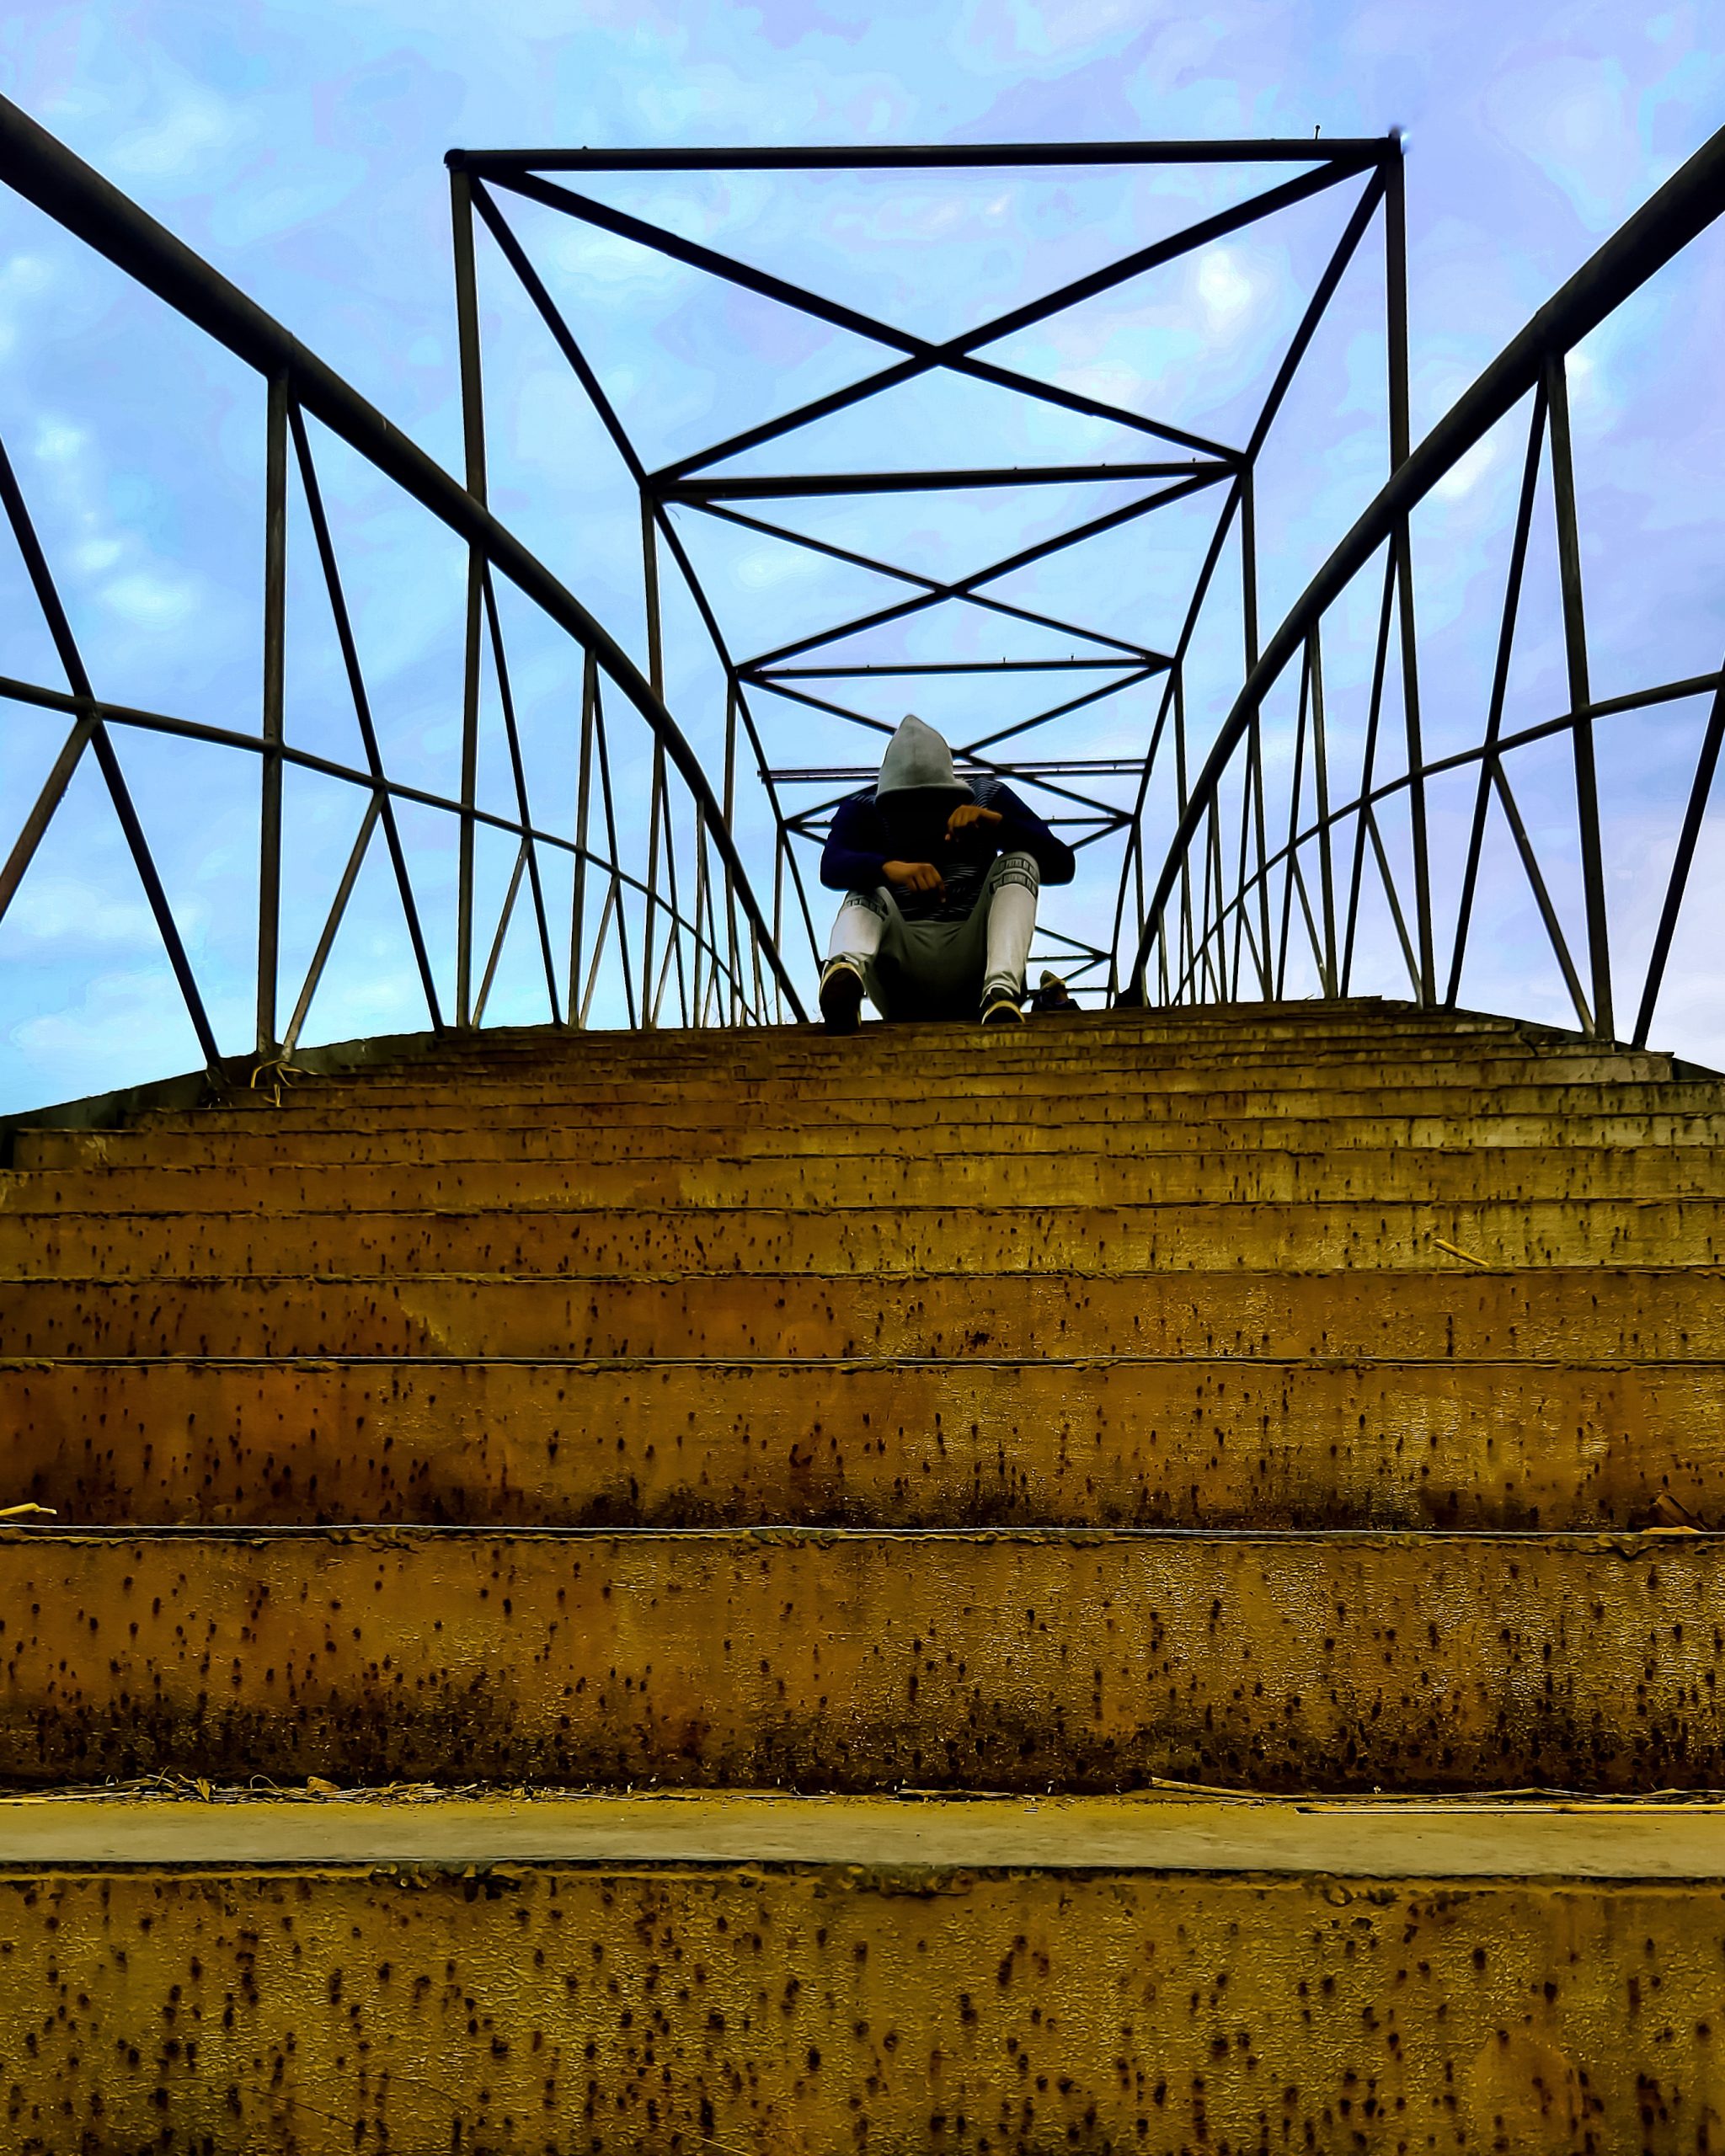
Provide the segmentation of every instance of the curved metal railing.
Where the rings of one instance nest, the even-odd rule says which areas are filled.
[[[0,498],[66,677],[64,687],[0,680],[0,696],[72,721],[59,753],[0,867],[0,918],[3,918],[87,754],[98,765],[206,1064],[219,1074],[223,1050],[113,743],[115,732],[135,728],[257,756],[261,810],[255,1055],[266,1061],[291,1054],[302,1032],[374,835],[381,829],[432,1029],[480,1023],[515,905],[526,890],[552,1020],[586,1023],[602,965],[620,971],[628,1023],[652,1025],[672,1010],[685,1025],[805,1015],[733,835],[738,779],[733,731],[718,791],[654,686],[599,622],[486,507],[270,316],[15,106],[0,99],[0,179],[262,376],[268,387],[262,712],[256,733],[116,703],[95,691],[13,466],[0,445]],[[374,722],[309,434],[309,414],[462,542],[469,553],[461,795],[443,795],[390,777]],[[497,596],[504,579],[584,654],[574,827],[556,831],[533,817]],[[363,769],[291,743],[283,726],[289,469],[296,470],[362,742]],[[282,773],[293,766],[362,788],[368,800],[352,851],[286,1025],[278,1016],[284,837]],[[446,1012],[396,812],[409,803],[458,819],[459,872],[452,1014]],[[651,741],[653,787],[634,860],[624,861],[611,751],[619,718],[638,721]],[[476,798],[482,662],[489,655],[513,784],[515,815],[482,808]],[[488,829],[515,841],[515,870],[483,962],[477,964],[474,837]],[[546,890],[553,860],[573,878],[569,948],[554,953]]]
[[[1189,788],[1180,759],[1176,827],[1146,904],[1145,807],[1151,781],[1165,771],[1172,724],[1183,724],[1178,680],[1172,680],[1145,766],[1117,911],[1116,947],[1125,952],[1128,895],[1137,882],[1136,935],[1119,1001],[1133,1004],[1279,997],[1287,990],[1290,940],[1327,995],[1348,995],[1354,985],[1368,867],[1381,886],[1415,1001],[1454,1007],[1478,910],[1482,851],[1491,801],[1498,800],[1581,1031],[1599,1039],[1619,1037],[1594,732],[1596,723],[1685,697],[1712,696],[1636,1003],[1631,1041],[1646,1043],[1690,883],[1725,728],[1725,671],[1716,671],[1597,701],[1590,691],[1566,361],[1574,348],[1725,211],[1725,130],[1715,136],[1558,291],[1402,464],[1324,564],[1256,659]],[[1489,696],[1478,739],[1465,750],[1430,757],[1423,747],[1410,515],[1525,398],[1532,405]],[[1504,731],[1506,693],[1542,470],[1549,451],[1568,707],[1534,724]],[[1505,767],[1514,753],[1562,737],[1570,742],[1584,942],[1572,952],[1538,850]],[[1381,565],[1382,582],[1358,783],[1338,806],[1324,691],[1324,626],[1332,611]],[[1435,778],[1471,769],[1477,776],[1447,962],[1439,965],[1426,790]],[[1285,792],[1272,803],[1265,703],[1298,659],[1291,751],[1274,760]],[[1405,798],[1409,830],[1401,877],[1383,834],[1385,804]],[[1400,673],[1402,769],[1390,765],[1387,680]]]

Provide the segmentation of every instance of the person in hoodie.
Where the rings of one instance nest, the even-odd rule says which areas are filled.
[[[967,782],[957,777],[948,744],[918,718],[907,714],[888,744],[875,786],[840,803],[825,844],[820,870],[823,886],[845,893],[820,980],[820,1008],[829,1032],[855,1032],[865,993],[884,1019],[977,1017],[986,1026],[1021,1023],[1025,975],[1040,884],[1066,884],[1076,873],[1074,855],[1003,782],[980,774]]]

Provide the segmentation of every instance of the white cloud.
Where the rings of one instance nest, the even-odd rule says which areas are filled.
[[[139,950],[160,947],[160,936],[149,907],[141,894],[121,897],[75,878],[31,876],[24,881],[6,916],[6,930],[40,945],[72,944],[119,947]]]
[[[1211,328],[1226,334],[1231,331],[1252,305],[1255,293],[1254,281],[1232,250],[1215,247],[1199,258],[1195,280],[1196,289]]]
[[[158,99],[155,115],[147,123],[116,136],[104,157],[104,165],[120,177],[121,184],[144,180],[190,178],[206,171],[248,138],[253,126],[243,107],[224,99],[204,85],[182,77]]]
[[[199,605],[200,586],[192,579],[168,573],[136,568],[113,579],[102,589],[102,600],[112,611],[136,626],[160,629],[174,628],[191,619]]]

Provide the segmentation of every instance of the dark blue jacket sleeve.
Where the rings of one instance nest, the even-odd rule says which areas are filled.
[[[1072,851],[1002,782],[995,782],[986,804],[1002,815],[1003,823],[992,835],[1001,852],[1027,851],[1037,862],[1042,882],[1057,886],[1073,881],[1076,862]]]
[[[853,796],[838,804],[822,855],[820,878],[824,887],[832,890],[875,889],[884,883],[885,831],[871,796]]]

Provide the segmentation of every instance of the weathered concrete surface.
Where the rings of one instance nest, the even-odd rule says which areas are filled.
[[[1725,1708],[1717,1689],[1725,1610],[1725,1536],[1234,1535],[1040,1529],[889,1535],[785,1529],[680,1534],[377,1529],[0,1533],[0,1780],[35,1785],[171,1769],[215,1776],[640,1784],[1103,1790],[1164,1776],[1256,1789],[1536,1786],[1621,1791],[1725,1785]]]
[[[1725,1487],[1725,1363],[1284,1362],[1242,1355],[1062,1362],[1045,1356],[1013,1363],[996,1350],[948,1362],[713,1362],[300,1361],[0,1364],[0,1425],[8,1431],[4,1495],[84,1524],[390,1522],[676,1526],[782,1522],[892,1527],[1003,1524],[1567,1529],[1645,1524],[1662,1494],[1705,1518]],[[505,1326],[494,1320],[488,1332],[494,1356],[510,1352]]]
[[[607,2156],[1103,2152],[1717,2151],[1724,2139],[1725,1806],[1277,1803],[1067,1796],[1166,1780],[1262,1790],[1722,1787],[1725,1536],[1555,1531],[1630,1523],[1664,1499],[1717,1521],[1725,1481],[1724,1091],[1706,1075],[1503,1024],[1352,1006],[1076,1020],[991,1038],[972,1029],[399,1043],[393,1065],[84,1137],[0,1135],[0,1403],[10,1502],[55,1504],[85,1529],[0,1529],[0,1778],[41,1789],[158,1770],[225,1780],[601,1784],[611,1795],[545,1801],[0,1801],[0,2153]],[[740,1794],[776,1782],[843,1792],[807,1801]],[[906,1785],[974,1793],[937,1803],[868,1795]]]
[[[163,1246],[163,1223],[115,1225],[114,1237],[134,1277],[0,1282],[0,1341],[13,1357],[352,1354],[685,1359],[709,1356],[1025,1358],[1130,1354],[1433,1360],[1697,1361],[1725,1358],[1725,1295],[1717,1268],[1476,1267],[1432,1241],[1427,1264],[1329,1274],[1251,1270],[1085,1273],[1045,1265],[1016,1273],[905,1271],[895,1277],[734,1270],[621,1275],[589,1270],[577,1221],[521,1224],[498,1216],[440,1223],[458,1256],[497,1269],[449,1274],[411,1270],[248,1276],[243,1261],[292,1237],[295,1225],[219,1219],[180,1254],[203,1269],[139,1278]],[[419,1216],[355,1223],[355,1254],[377,1262],[426,1253],[410,1238],[438,1230]],[[334,1242],[339,1223],[315,1220],[303,1255],[316,1256],[320,1235]],[[43,1263],[56,1256],[57,1228],[44,1238]]]
[[[1686,2156],[1716,2147],[1725,2118],[1719,1989],[1725,1908],[1718,1886],[922,1870],[579,1867],[553,1865],[248,1870],[0,1876],[0,2050],[8,2147],[26,2156],[120,2156],[207,2148],[335,2156],[359,2148],[679,2156],[688,2151],[1121,2150],[1629,2150]]]
[[[704,1864],[996,1870],[1343,1877],[1351,1881],[1475,1880],[1597,1881],[1635,1886],[1673,1881],[1725,1881],[1725,1799],[1228,1798],[1174,1791],[1097,1797],[804,1796],[777,1791],[658,1791],[623,1796],[547,1790],[477,1796],[407,1787],[390,1795],[356,1789],[278,1792],[210,1785],[207,1797],[93,1789],[67,1795],[0,1795],[0,1872],[35,1865],[79,1868],[445,1865]]]
[[[993,1271],[1080,1272],[1424,1270],[1436,1262],[1499,1266],[1710,1267],[1725,1261],[1725,1201],[1705,1198],[1422,1204],[1367,1201],[1285,1204],[965,1205],[727,1207],[718,1203],[583,1205],[574,1191],[555,1192],[556,1171],[494,1168],[484,1171],[355,1169],[344,1181],[336,1171],[120,1171],[56,1194],[56,1177],[24,1179],[0,1194],[16,1218],[33,1219],[86,1206],[109,1215],[131,1209],[184,1217],[188,1245],[211,1212],[248,1212],[270,1231],[256,1239],[260,1252],[278,1242],[278,1223],[302,1208],[328,1216],[344,1249],[341,1271],[386,1269],[342,1223],[359,1217],[339,1203],[344,1186],[361,1211],[413,1213],[415,1244],[435,1250],[437,1271],[469,1269],[454,1227],[446,1246],[437,1215],[478,1209],[499,1214],[490,1249],[554,1254],[482,1261],[484,1268],[622,1273],[734,1271],[862,1274],[951,1271],[964,1254]],[[282,1270],[281,1258],[254,1269]]]
[[[1725,1196],[1725,1158],[1715,1145],[1634,1145],[1359,1147],[1300,1152],[1284,1145],[1209,1152],[1194,1146],[1140,1150],[1112,1125],[1080,1126],[1081,1141],[1063,1148],[1023,1143],[1017,1131],[943,1134],[939,1152],[878,1132],[873,1150],[835,1151],[758,1147],[755,1130],[737,1129],[723,1145],[691,1149],[680,1134],[643,1134],[640,1145],[606,1154],[579,1130],[313,1131],[290,1124],[249,1133],[145,1132],[52,1134],[36,1146],[63,1156],[39,1168],[72,1195],[112,1185],[121,1204],[158,1187],[152,1169],[198,1171],[224,1197],[257,1177],[286,1182],[287,1170],[335,1171],[363,1197],[378,1180],[358,1171],[388,1170],[391,1186],[430,1168],[439,1172],[439,1189],[488,1203],[504,1168],[530,1202],[553,1169],[554,1185],[579,1203],[747,1204],[1268,1203],[1455,1203],[1459,1200],[1631,1199]],[[111,1177],[59,1180],[82,1167],[109,1169]],[[27,1207],[31,1184],[10,1185]]]

